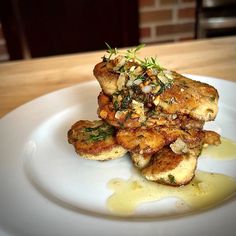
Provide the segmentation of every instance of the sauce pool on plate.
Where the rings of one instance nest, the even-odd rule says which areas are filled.
[[[221,144],[218,146],[208,146],[207,148],[203,149],[202,156],[205,156],[220,160],[231,160],[236,158],[236,142],[233,141],[229,139],[222,137],[221,138]]]
[[[216,173],[205,172],[197,170],[194,178],[188,185],[179,187],[174,187],[160,184],[146,180],[139,175],[133,175],[129,180],[119,179],[113,179],[109,181],[108,188],[112,190],[113,194],[107,199],[107,206],[110,212],[117,215],[124,216],[128,216],[133,215],[138,207],[142,204],[161,200],[165,198],[172,197],[176,198],[176,209],[181,199],[183,205],[187,205],[188,211],[197,211],[211,207],[221,203],[236,192],[236,180],[232,177]],[[236,144],[228,139],[222,138],[222,144],[218,147],[214,147],[209,151],[206,149],[203,154],[210,157],[222,160],[235,159],[236,157]],[[158,212],[158,209],[154,210]]]

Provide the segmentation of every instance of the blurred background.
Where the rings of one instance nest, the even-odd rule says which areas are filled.
[[[217,37],[231,35],[236,35],[236,0],[0,0],[0,62],[19,59],[26,59],[49,56],[105,49],[105,42],[109,43],[112,47],[121,47],[134,46],[140,43],[150,44],[182,41],[187,40],[196,40],[202,38]]]

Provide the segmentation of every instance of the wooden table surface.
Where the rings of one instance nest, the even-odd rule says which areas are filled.
[[[77,54],[19,61],[0,63],[0,118],[17,107],[33,99],[42,95],[62,88],[71,86],[81,82],[95,79],[93,75],[93,68],[96,63],[100,62],[101,58],[104,54],[104,51],[81,53]],[[236,36],[232,37],[226,37],[176,43],[159,45],[146,46],[140,53],[140,57],[157,56],[161,65],[169,69],[174,70],[180,73],[186,73],[216,77],[227,80],[236,81]]]

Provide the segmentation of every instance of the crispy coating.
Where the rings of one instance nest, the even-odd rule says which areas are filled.
[[[130,151],[131,152],[139,154],[151,154],[156,152],[163,148],[165,144],[165,140],[163,135],[155,129],[149,129],[138,128],[134,129],[120,129],[117,134],[116,139],[117,137],[117,142],[126,149]]]
[[[98,97],[98,116],[103,120],[97,121],[79,121],[71,127],[68,133],[68,142],[74,145],[76,152],[85,158],[96,160],[105,160],[114,159],[123,156],[128,150],[134,164],[146,179],[168,185],[179,186],[189,183],[193,179],[197,163],[197,159],[203,147],[209,145],[220,145],[220,135],[212,131],[203,130],[204,123],[215,119],[218,111],[218,102],[219,96],[217,90],[208,84],[192,80],[173,71],[169,71],[158,65],[153,58],[141,61],[131,56],[134,51],[130,50],[126,56],[119,55],[112,59],[111,55],[95,66],[93,72],[99,83],[102,90]]]
[[[110,126],[101,120],[97,121],[81,120],[73,124],[71,128],[68,132],[68,142],[74,146],[76,152],[81,156],[87,159],[96,160],[106,160],[115,159],[123,156],[127,151],[121,146],[116,142],[115,136],[115,132],[114,128]]]
[[[133,163],[138,169],[142,169],[148,165],[152,158],[152,154],[146,154],[146,155],[130,152],[130,156]]]
[[[144,122],[140,121],[139,118],[131,115],[132,110],[127,110],[122,112],[118,112],[118,116],[113,103],[111,97],[108,96],[101,92],[98,97],[98,113],[99,117],[103,119],[111,125],[116,127],[129,128],[137,128],[144,125]],[[178,127],[185,129],[202,129],[205,121],[194,119],[187,115],[175,115],[162,112],[158,112],[155,114],[148,114],[145,124],[148,128],[157,126]]]
[[[221,143],[220,136],[219,134],[213,131],[205,130],[204,133],[204,144],[209,145],[219,145]]]
[[[209,121],[214,120],[217,114],[218,110],[218,100],[219,96],[217,90],[212,86],[198,81],[192,80],[184,76],[172,71],[174,78],[172,85],[170,86],[161,93],[157,95],[153,94],[149,94],[144,92],[140,92],[139,96],[145,96],[144,100],[150,100],[147,102],[143,101],[146,107],[155,105],[156,107],[160,107],[165,113],[172,114],[177,114],[188,115],[193,118],[198,120],[205,121]],[[116,66],[115,60],[112,60],[108,62],[102,62],[97,64],[94,69],[94,74],[98,81],[105,95],[112,95],[120,90],[117,85],[119,78],[119,73],[113,70]],[[150,75],[150,79],[153,75],[152,73],[151,76],[147,69],[146,73]],[[137,95],[137,90],[130,89]],[[125,87],[125,83],[123,89],[128,89]],[[138,67],[138,63],[136,66]]]
[[[187,131],[183,130],[164,127],[159,130],[163,135],[165,139],[165,148],[169,146],[172,151],[176,154],[184,154],[189,153],[197,157],[199,156],[203,147],[207,147],[209,145],[220,145],[220,135],[213,131],[203,130],[189,130]],[[142,169],[148,165],[153,158],[159,152],[152,154],[141,154],[130,152],[130,157],[134,164],[137,168]]]
[[[212,86],[198,81],[192,80],[186,77],[179,74],[175,73],[177,76],[173,84],[170,88],[165,90],[160,96],[158,105],[162,108],[165,112],[173,114],[178,113],[190,115],[190,116],[199,120],[209,121],[214,120],[217,114],[218,110],[218,100],[219,96],[217,90]]]
[[[147,166],[141,170],[141,174],[147,179],[151,181],[155,181],[164,184],[176,186],[186,185],[191,181],[194,176],[195,171],[197,164],[197,156],[193,153],[181,154],[177,154],[172,151],[169,147],[165,147],[159,152],[153,155],[151,160]]]
[[[131,129],[120,129],[117,133],[117,142],[122,146],[128,150],[133,153],[140,154],[152,154],[157,152],[163,148],[163,147],[171,144],[173,146],[173,150],[179,149],[180,141],[175,143],[176,140],[180,140],[184,143],[186,151],[187,152],[189,148],[194,148],[198,146],[203,144],[205,136],[205,132],[201,130],[191,129],[193,130],[183,130],[178,128],[170,127],[159,127],[147,129],[142,127],[141,128]]]
[[[174,142],[178,139],[180,139],[186,144],[188,148],[193,148],[195,147],[203,144],[205,136],[205,132],[203,130],[193,129],[189,130],[185,130],[177,128],[169,127],[164,127],[160,128],[160,131],[165,138],[165,144],[168,145]]]
[[[94,75],[98,81],[101,87],[105,94],[110,95],[117,91],[117,82],[119,75],[119,74],[114,72],[111,70],[109,70],[108,63],[106,62],[101,62],[96,65],[95,66],[93,71]]]
[[[182,133],[182,130],[173,130],[165,129],[166,135],[169,137],[167,143],[171,141],[173,142],[171,143],[152,155],[146,156],[138,154],[132,154],[131,158],[137,168],[141,169],[142,175],[149,180],[158,182],[164,184],[176,186],[186,185],[191,181],[194,176],[195,170],[197,166],[197,159],[201,153],[202,148],[205,144],[210,145],[220,145],[220,135],[213,131],[201,130],[192,130],[187,132]]]

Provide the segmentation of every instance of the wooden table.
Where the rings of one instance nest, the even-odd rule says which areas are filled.
[[[47,93],[66,87],[74,85],[81,82],[95,79],[93,75],[93,68],[95,64],[99,62],[105,51],[99,51],[97,52],[83,53],[71,55],[52,57],[22,61],[9,62],[0,64],[0,118],[15,108],[35,98]],[[216,77],[227,80],[236,81],[236,37],[224,37],[222,38],[212,39],[157,45],[147,46],[141,51],[140,56],[148,57],[149,56],[157,56],[161,65],[172,70],[176,70],[180,73],[185,73],[210,76]]]

